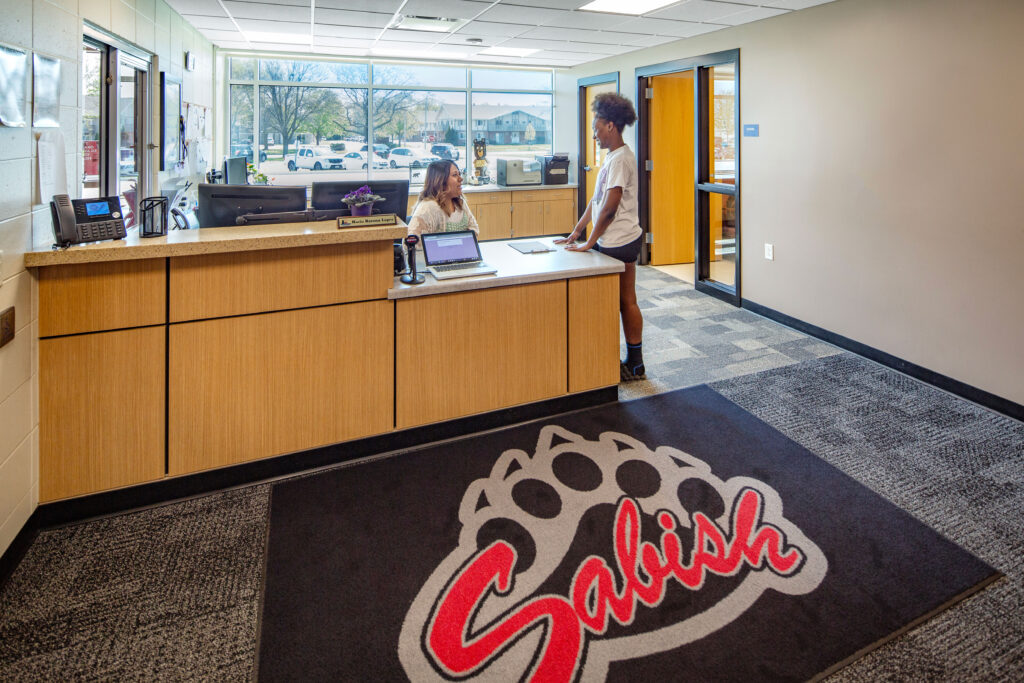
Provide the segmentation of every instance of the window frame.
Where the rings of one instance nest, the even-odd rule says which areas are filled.
[[[472,153],[471,139],[473,130],[472,105],[474,93],[545,95],[550,97],[551,144],[553,149],[555,124],[554,67],[521,67],[512,70],[549,72],[551,76],[551,88],[546,90],[504,88],[473,88],[471,70],[488,70],[507,71],[511,68],[505,65],[489,67],[488,65],[414,62],[386,58],[378,59],[357,59],[333,58],[319,55],[302,58],[265,52],[230,50],[217,50],[218,65],[223,75],[220,97],[227,114],[222,122],[223,142],[218,147],[222,157],[230,155],[232,117],[231,106],[231,90],[233,86],[251,86],[254,106],[252,138],[253,142],[253,162],[259,169],[259,153],[260,131],[259,100],[261,86],[321,87],[328,88],[367,88],[367,144],[372,145],[375,139],[373,102],[375,90],[397,90],[439,92],[460,92],[465,94],[467,141],[461,151],[468,162]],[[367,83],[275,81],[261,79],[260,59],[271,59],[368,65],[368,79]],[[461,68],[465,73],[465,86],[410,85],[376,84],[374,76],[374,68],[385,66],[424,66]],[[230,62],[232,58],[254,59],[253,79],[240,79],[231,77]],[[375,168],[370,164],[367,169],[367,178],[372,180]]]

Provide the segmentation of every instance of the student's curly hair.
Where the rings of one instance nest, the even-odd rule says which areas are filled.
[[[633,124],[637,118],[632,102],[628,98],[616,93],[602,93],[595,96],[592,102],[591,108],[596,117],[601,118],[614,124],[620,133],[625,126]]]

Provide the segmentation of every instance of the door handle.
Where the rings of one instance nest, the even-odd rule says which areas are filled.
[[[584,171],[590,171],[594,169],[590,166],[584,166]]]

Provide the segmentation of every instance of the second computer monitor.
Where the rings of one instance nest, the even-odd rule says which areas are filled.
[[[247,163],[245,157],[230,157],[225,159],[224,166],[224,183],[231,185],[242,185],[247,184]]]
[[[372,193],[385,198],[373,205],[373,213],[393,213],[404,219],[407,213],[409,186],[409,180],[363,180],[359,181],[318,182],[312,183],[312,194],[311,201],[313,210],[325,210],[344,209],[348,207],[341,201],[344,196],[363,186],[369,186]]]

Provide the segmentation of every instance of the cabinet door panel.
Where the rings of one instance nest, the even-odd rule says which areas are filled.
[[[490,239],[509,239],[512,233],[511,226],[512,216],[509,204],[505,203],[492,203],[470,206],[480,228],[479,238],[483,240]]]
[[[168,457],[170,474],[180,474],[254,460],[390,431],[393,424],[394,367],[393,360],[394,304],[385,300],[172,325],[170,331],[170,369]]]
[[[164,476],[165,326],[159,326],[39,340],[40,449],[39,496],[43,502],[156,480]]]
[[[479,413],[564,395],[567,387],[566,312],[566,282],[557,281],[398,300],[396,312],[396,341],[399,359],[417,359],[398,363],[396,381],[396,426],[402,428]],[[440,349],[424,347],[424,340],[437,340]]]
[[[512,219],[512,237],[536,236],[544,234],[544,202],[540,201],[533,202],[518,202],[513,204]]]
[[[545,202],[544,227],[544,234],[549,235],[569,233],[573,230],[577,219],[575,215],[574,200],[563,200],[549,201]]]

